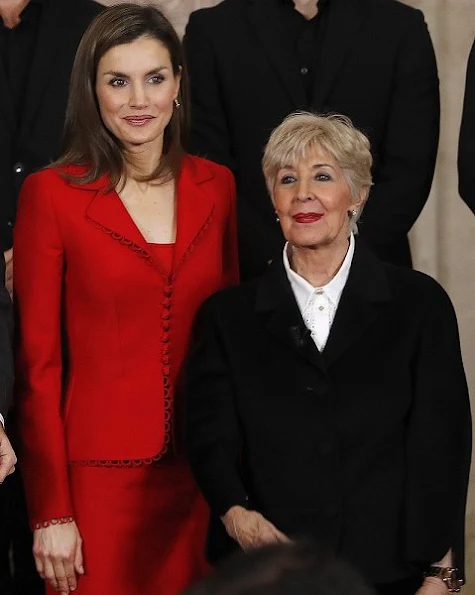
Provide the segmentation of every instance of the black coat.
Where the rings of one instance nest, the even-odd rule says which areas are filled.
[[[4,250],[12,246],[12,229],[15,219],[17,199],[21,185],[28,174],[48,164],[59,156],[69,85],[70,74],[78,45],[85,30],[91,21],[103,8],[91,0],[44,0],[34,56],[29,75],[29,81],[18,133],[16,135],[16,110],[9,92],[9,88],[0,60],[0,186],[1,190],[0,211],[0,248]]]
[[[455,313],[447,294],[432,278],[406,268],[384,265],[358,240],[353,261],[325,349],[320,354],[306,330],[281,260],[273,262],[261,279],[212,296],[200,310],[187,369],[187,445],[192,471],[213,512],[208,553],[213,560],[227,552],[231,544],[217,518],[235,504],[255,508],[289,536],[311,535],[357,565],[373,583],[390,582],[411,575],[412,565],[439,561],[452,546],[460,565],[463,561],[464,516],[471,448],[469,396],[462,364]]]
[[[462,120],[460,132],[458,160],[459,184],[459,194],[475,215],[475,44],[474,42],[469,58],[467,69],[466,86]]]
[[[12,302],[3,282],[5,275],[5,262],[3,256],[0,254],[0,356],[0,413],[5,420],[12,403],[12,394],[14,375],[12,340],[13,330],[13,321]]]
[[[375,160],[373,188],[361,222],[361,233],[379,257],[395,264],[411,265],[407,235],[426,202],[432,181],[439,136],[439,94],[437,68],[431,40],[421,12],[393,0],[331,0],[327,31],[322,48],[322,68],[318,69],[312,101],[308,106],[301,75],[277,8],[278,0],[225,0],[216,7],[200,10],[191,15],[184,40],[191,79],[192,107],[192,151],[227,165],[234,171],[237,180],[240,233],[240,257],[243,279],[260,274],[283,240],[265,186],[261,170],[263,149],[270,133],[289,113],[298,108],[310,108],[317,112],[333,111],[347,115],[369,135]]]

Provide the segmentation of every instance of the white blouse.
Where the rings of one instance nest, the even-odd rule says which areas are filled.
[[[346,284],[354,255],[355,243],[353,234],[351,234],[348,251],[339,270],[330,282],[321,287],[314,287],[306,280],[291,269],[287,251],[291,249],[287,242],[284,248],[283,255],[284,267],[303,319],[318,349],[322,351],[325,347],[341,296],[343,290]]]

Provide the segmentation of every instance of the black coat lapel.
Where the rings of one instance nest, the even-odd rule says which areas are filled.
[[[376,319],[383,303],[391,299],[391,293],[383,263],[376,258],[364,245],[361,241],[357,240],[352,264],[347,282],[341,296],[340,301],[323,354],[324,362],[328,367],[356,342]]]
[[[277,73],[288,95],[294,109],[307,107],[307,101],[301,75],[296,62],[294,49],[290,43],[288,33],[281,18],[280,9],[275,0],[248,0],[248,18],[251,25],[270,62]]]
[[[311,363],[319,367],[323,366],[323,360],[303,320],[285,271],[282,258],[278,258],[270,266],[258,284],[256,299],[256,310],[262,318],[268,332],[292,350],[297,352]]]
[[[330,5],[327,25],[322,46],[322,54],[320,59],[321,69],[317,72],[312,101],[313,109],[321,109],[325,107],[325,101],[347,55],[351,52],[355,42],[355,38],[366,17],[367,5],[363,0],[332,0]]]

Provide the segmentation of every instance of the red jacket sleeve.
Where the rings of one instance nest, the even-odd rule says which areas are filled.
[[[20,432],[21,442],[20,455],[31,525],[73,515],[68,479],[68,471],[64,430],[61,412],[62,377],[61,323],[61,300],[64,259],[63,243],[52,198],[56,189],[63,189],[63,182],[50,169],[28,177],[21,191],[14,235],[14,292],[18,321],[17,376]]]

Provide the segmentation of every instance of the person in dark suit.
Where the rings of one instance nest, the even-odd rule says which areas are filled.
[[[0,248],[4,255],[7,266],[6,283],[8,291],[12,294],[13,270],[12,232],[15,223],[17,199],[22,184],[27,175],[44,166],[59,156],[62,132],[65,115],[70,74],[78,44],[87,26],[102,7],[91,0],[0,0],[0,172],[1,188],[0,211]],[[31,537],[28,527],[20,476],[17,472],[0,492],[0,516],[4,516],[0,536],[0,590],[2,594],[35,595],[43,592],[42,582],[38,579],[31,554]],[[14,542],[15,578],[10,575],[10,549]]]
[[[78,44],[88,24],[104,8],[91,0],[1,0],[0,5],[0,179],[2,183],[2,196],[0,202],[0,243],[7,262],[7,284],[10,294],[12,289],[12,232],[15,221],[17,199],[21,185],[27,175],[51,162],[59,156],[62,132],[66,108],[70,73]]]
[[[298,113],[287,118],[271,135],[262,163],[273,206],[287,242],[282,256],[273,262],[261,278],[211,297],[199,312],[187,368],[187,448],[192,470],[213,514],[209,544],[209,559],[218,559],[236,544],[246,549],[307,534],[357,566],[380,593],[414,594],[424,579],[425,595],[437,595],[460,586],[455,565],[463,566],[464,517],[471,449],[471,431],[469,399],[460,350],[456,318],[450,299],[436,281],[420,272],[383,263],[353,234],[371,184],[371,156],[367,138],[343,116],[320,117],[309,113]]]
[[[10,475],[14,472],[16,463],[16,456],[5,430],[5,424],[7,415],[12,403],[12,392],[14,375],[13,368],[12,340],[13,328],[12,303],[4,284],[0,281],[0,484],[2,484],[8,475]],[[5,269],[5,262],[0,257],[0,279],[4,279]],[[2,533],[1,518],[0,514],[0,534]]]
[[[470,52],[467,69],[465,94],[462,119],[460,131],[458,158],[459,188],[459,194],[475,215],[475,104],[475,41]]]
[[[263,149],[270,133],[295,108],[322,112],[338,112],[348,116],[370,137],[374,159],[374,183],[360,228],[361,234],[376,254],[385,261],[410,266],[411,258],[407,235],[427,200],[433,176],[439,135],[439,92],[437,68],[432,43],[421,12],[394,0],[318,0],[309,12],[309,2],[282,0],[225,0],[221,4],[191,14],[184,41],[191,76],[192,118],[191,151],[231,167],[237,179],[240,252],[242,279],[260,275],[284,243],[268,202],[260,165]]]

